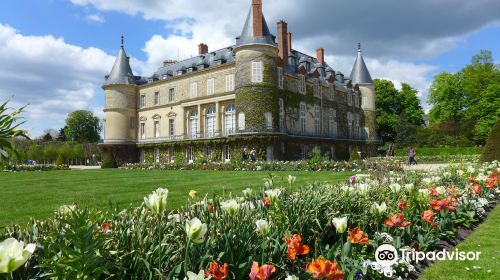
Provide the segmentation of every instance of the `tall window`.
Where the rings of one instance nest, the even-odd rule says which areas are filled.
[[[279,98],[279,125],[280,131],[283,131],[285,127],[284,122],[284,117],[285,113],[284,106],[284,100],[281,98]]]
[[[170,147],[168,153],[168,161],[171,163],[173,163],[175,158],[175,151],[173,147]]]
[[[336,114],[336,110],[332,109],[330,110],[329,121],[329,135],[332,137],[336,137],[337,131]]]
[[[213,95],[215,91],[214,84],[215,84],[215,80],[213,79],[208,79],[207,82],[207,95]]]
[[[352,106],[352,98],[353,94],[348,92],[347,95],[347,101],[349,106]]]
[[[330,100],[334,100],[334,88],[333,83],[329,85],[329,89],[328,96]]]
[[[354,131],[355,136],[358,137],[360,136],[360,116],[359,114],[355,114],[355,118]]]
[[[190,89],[190,97],[192,98],[196,98],[197,96],[197,82],[193,82],[192,84],[191,82]]]
[[[303,94],[307,93],[306,92],[306,80],[304,75],[299,75],[300,77],[299,88],[299,92]]]
[[[208,160],[211,160],[212,154],[212,148],[210,146],[206,146],[205,149],[205,154]]]
[[[273,127],[273,120],[272,113],[270,112],[265,112],[264,114],[266,129],[271,130]]]
[[[351,112],[348,112],[347,115],[348,129],[348,133],[349,137],[352,137],[353,131],[353,117]]]
[[[175,102],[175,90],[174,88],[170,88],[169,91],[169,93],[168,98],[169,102]]]
[[[159,163],[160,161],[160,152],[159,148],[155,148],[154,151],[154,159],[155,163]]]
[[[171,137],[175,135],[175,120],[173,119],[169,119],[169,136]]]
[[[363,106],[367,106],[368,105],[367,102],[367,96],[366,95],[362,95],[362,101],[361,105]]]
[[[230,147],[229,145],[225,145],[224,148],[224,160],[226,161],[230,161],[231,159],[231,154]]]
[[[301,102],[300,105],[299,120],[300,118],[300,126],[301,132],[306,132],[306,104],[303,102]]]
[[[314,96],[319,98],[320,96],[320,86],[319,81],[316,80],[314,83],[314,88],[313,92]]]
[[[234,74],[229,74],[231,75],[226,75],[226,92],[234,91]]]
[[[154,124],[155,138],[159,138],[160,136],[160,126],[159,121],[155,121]]]
[[[191,163],[194,161],[193,151],[193,147],[188,147],[186,152],[187,154],[187,160],[190,164]]]
[[[198,111],[197,109],[193,109],[190,114],[189,123],[189,135],[191,139],[196,139],[198,134]]]
[[[159,92],[155,92],[154,95],[154,103],[155,105],[159,105],[160,103],[160,94]]]
[[[140,98],[140,108],[144,108],[146,105],[146,97],[145,95],[141,95]]]
[[[315,134],[319,134],[320,132],[320,107],[318,105],[314,105],[314,126]]]
[[[140,135],[141,139],[145,139],[145,123],[141,123],[140,126]]]
[[[208,138],[212,138],[215,137],[215,124],[216,114],[216,110],[215,106],[210,106],[207,112],[206,117],[206,135]]]
[[[252,64],[252,83],[261,83],[263,80],[263,71],[262,62],[260,61],[253,61]]]
[[[244,131],[245,129],[245,114],[242,112],[241,111],[238,115],[238,128],[240,131]]]
[[[231,105],[228,105],[225,111],[224,118],[225,126],[225,130],[224,128],[225,135],[231,135],[236,133],[236,118],[235,114],[236,108],[234,104],[229,104]]]
[[[283,89],[284,87],[284,80],[283,69],[282,67],[278,67],[278,84],[280,89]]]
[[[136,121],[135,122],[135,117],[130,117],[129,120],[129,128],[131,129],[135,129]]]

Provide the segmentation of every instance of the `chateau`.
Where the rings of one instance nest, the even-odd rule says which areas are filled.
[[[334,71],[324,60],[324,48],[318,48],[314,57],[293,49],[291,34],[285,21],[277,22],[277,38],[271,33],[262,12],[262,0],[253,0],[241,34],[232,46],[211,52],[206,44],[199,44],[199,55],[182,61],[167,60],[151,77],[134,76],[124,49],[123,41],[114,65],[103,86],[105,94],[104,125],[104,141],[101,145],[101,149],[112,151],[119,162],[148,162],[152,163],[189,162],[200,160],[222,161],[241,160],[244,148],[248,154],[253,150],[258,160],[291,160],[306,159],[313,147],[319,147],[323,153],[337,160],[348,159],[354,146],[365,155],[373,155],[379,142],[376,132],[375,92],[371,77],[363,59],[360,44],[358,48],[357,57],[350,76]]]

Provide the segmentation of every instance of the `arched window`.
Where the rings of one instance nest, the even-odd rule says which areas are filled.
[[[198,134],[198,111],[197,109],[193,109],[190,113],[189,124],[189,137],[192,139],[196,139]]]
[[[216,111],[216,107],[214,106],[210,106],[207,111],[206,118],[206,135],[208,138],[212,138],[215,137],[215,131]]]
[[[228,105],[225,111],[224,117],[225,125],[225,135],[231,135],[236,133],[236,114],[235,116],[236,110],[236,106],[233,104],[229,104],[231,105]]]

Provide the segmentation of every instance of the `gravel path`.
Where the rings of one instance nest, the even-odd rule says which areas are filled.
[[[404,169],[407,170],[436,170],[442,167],[445,167],[449,165],[448,163],[443,163],[445,164],[420,164],[408,166],[409,165],[404,165]]]

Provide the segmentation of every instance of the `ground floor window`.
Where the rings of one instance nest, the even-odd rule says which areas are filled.
[[[207,158],[207,160],[210,160],[212,155],[212,148],[210,146],[206,146],[205,149],[205,154]]]
[[[155,148],[154,151],[154,159],[155,163],[159,163],[160,161],[160,152],[159,148]]]
[[[194,161],[193,148],[194,147],[188,147],[187,150],[187,160],[190,164],[191,163]]]
[[[175,148],[171,147],[170,146],[168,154],[169,158],[169,162],[173,163],[174,161],[174,149]]]
[[[230,161],[231,159],[231,152],[230,147],[229,145],[225,145],[224,148],[224,160],[226,161]]]
[[[140,157],[139,155],[140,159],[140,162],[144,163],[146,162],[145,157],[145,155],[144,150],[140,150]]]

